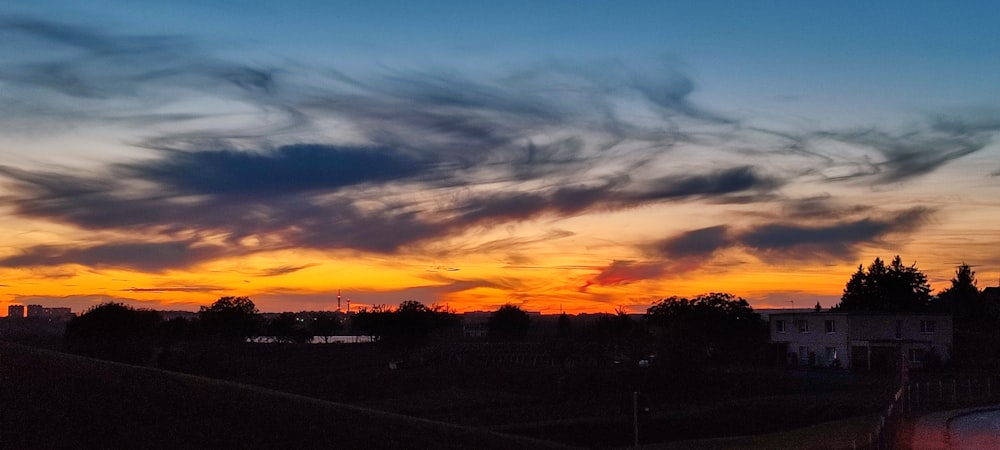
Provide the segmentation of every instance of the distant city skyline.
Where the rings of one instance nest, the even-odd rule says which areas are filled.
[[[225,295],[250,296],[262,311],[335,310],[339,290],[358,307],[414,300],[464,311],[492,310],[508,302],[543,313],[642,311],[660,298],[724,291],[747,299],[754,308],[835,304],[856,266],[898,255],[927,274],[935,293],[945,288],[959,263],[972,264],[982,287],[1000,284],[1000,57],[999,5],[989,2],[670,2],[339,2],[185,1],[149,4],[115,1],[14,0],[0,15],[0,204],[0,312],[17,303],[82,310],[107,300],[156,309],[194,310]]]

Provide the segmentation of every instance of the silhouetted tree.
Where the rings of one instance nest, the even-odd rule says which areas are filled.
[[[586,340],[594,342],[609,343],[618,343],[628,338],[633,332],[637,324],[627,312],[621,308],[617,308],[614,314],[599,314],[594,321],[587,326],[582,332]]]
[[[931,289],[926,276],[913,265],[905,267],[898,254],[888,266],[878,257],[865,270],[863,266],[859,266],[858,271],[853,274],[846,285],[840,302],[835,308],[842,311],[925,311],[929,305]]]
[[[374,337],[379,340],[394,344],[419,344],[438,333],[442,333],[449,328],[457,326],[459,322],[457,316],[443,308],[437,307],[429,308],[417,301],[407,300],[394,309],[383,306],[377,306],[370,310],[363,310],[354,315],[353,324],[356,331]]]
[[[376,339],[378,339],[385,335],[388,328],[388,314],[390,311],[386,305],[374,305],[371,309],[367,308],[361,308],[353,316],[351,320],[351,329],[354,334],[370,336]]]
[[[311,332],[315,336],[322,336],[325,340],[329,336],[339,334],[343,328],[340,318],[340,314],[333,312],[320,312],[315,314],[310,325]]]
[[[569,337],[572,333],[573,329],[573,325],[571,320],[567,314],[564,311],[559,317],[557,322],[556,331],[558,337],[563,338]]]
[[[989,310],[978,288],[975,273],[968,264],[963,264],[956,268],[955,277],[951,279],[951,286],[939,293],[934,303],[936,310],[952,313],[956,321],[965,323],[976,322],[982,322],[990,320],[993,312]]]
[[[412,300],[402,301],[392,315],[390,323],[391,327],[391,334],[401,340],[418,340],[427,337],[433,329],[434,323],[433,312],[420,302]]]
[[[91,308],[81,315],[72,319],[67,324],[64,336],[64,346],[69,352],[105,359],[130,363],[144,363],[149,360],[157,344],[157,327],[162,321],[158,312],[150,310],[138,310],[120,303],[105,303]]]
[[[253,302],[247,297],[237,297],[227,296],[219,299],[208,307],[202,306],[198,312],[199,322],[202,329],[207,334],[233,340],[242,340],[258,333],[261,323],[258,311]]]
[[[176,317],[160,323],[158,327],[158,334],[163,341],[165,345],[167,345],[190,338],[194,331],[191,321],[182,317]]]
[[[670,363],[697,364],[707,361],[725,362],[753,360],[759,357],[767,336],[767,325],[745,300],[727,293],[708,293],[689,299],[675,296],[664,299],[648,308],[646,316],[650,326],[657,330],[661,350]]]
[[[589,324],[581,329],[580,334],[583,341],[601,344],[609,357],[616,361],[628,361],[640,359],[649,352],[649,342],[647,330],[643,323],[634,319],[623,307],[618,307],[614,314],[601,314]]]
[[[519,340],[524,338],[527,334],[531,320],[529,315],[518,306],[509,303],[502,306],[491,314],[487,322],[489,338],[499,340]]]
[[[287,342],[304,343],[308,341],[312,338],[312,334],[305,324],[300,321],[296,314],[289,312],[283,312],[269,321],[267,328],[267,334],[273,336],[280,342]]]

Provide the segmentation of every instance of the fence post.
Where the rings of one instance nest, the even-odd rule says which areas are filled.
[[[952,400],[952,404],[953,402],[956,406],[958,404],[957,395],[957,378],[953,379]]]

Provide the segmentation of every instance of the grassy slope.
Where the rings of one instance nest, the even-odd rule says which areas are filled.
[[[380,448],[488,449],[515,448],[559,448],[558,445],[323,401],[245,385],[139,367],[117,364],[0,342],[0,446],[7,448]]]

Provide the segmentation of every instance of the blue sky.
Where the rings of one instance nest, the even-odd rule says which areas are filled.
[[[898,121],[897,113],[921,114],[932,108],[959,108],[975,102],[987,107],[1000,99],[1000,89],[994,81],[1000,67],[994,51],[1000,44],[993,20],[999,11],[993,2],[723,2],[447,2],[234,2],[16,2],[11,12],[54,21],[100,27],[121,32],[188,36],[218,55],[232,56],[256,64],[284,64],[291,61],[350,70],[439,66],[451,69],[493,71],[515,68],[549,59],[580,61],[620,60],[639,67],[661,58],[686,69],[697,81],[696,97],[717,108],[748,113],[779,111],[843,126],[855,119]]]
[[[941,289],[957,263],[970,262],[992,280],[1000,268],[993,218],[1000,214],[1000,154],[995,139],[1000,126],[999,6],[987,2],[466,2],[33,2],[15,2],[0,15],[0,189],[9,206],[0,210],[13,233],[0,243],[0,275],[9,280],[0,301],[92,302],[101,299],[195,305],[240,288],[279,309],[314,307],[337,288],[358,291],[357,304],[396,303],[418,293],[420,301],[486,309],[512,300],[536,310],[568,303],[589,311],[648,305],[658,297],[725,289],[763,306],[796,296],[832,305],[856,264],[900,254],[929,272]],[[378,277],[359,281],[344,259]],[[238,277],[208,276],[252,265]],[[191,294],[181,301],[149,293]],[[45,280],[61,280],[54,289],[42,289]]]

